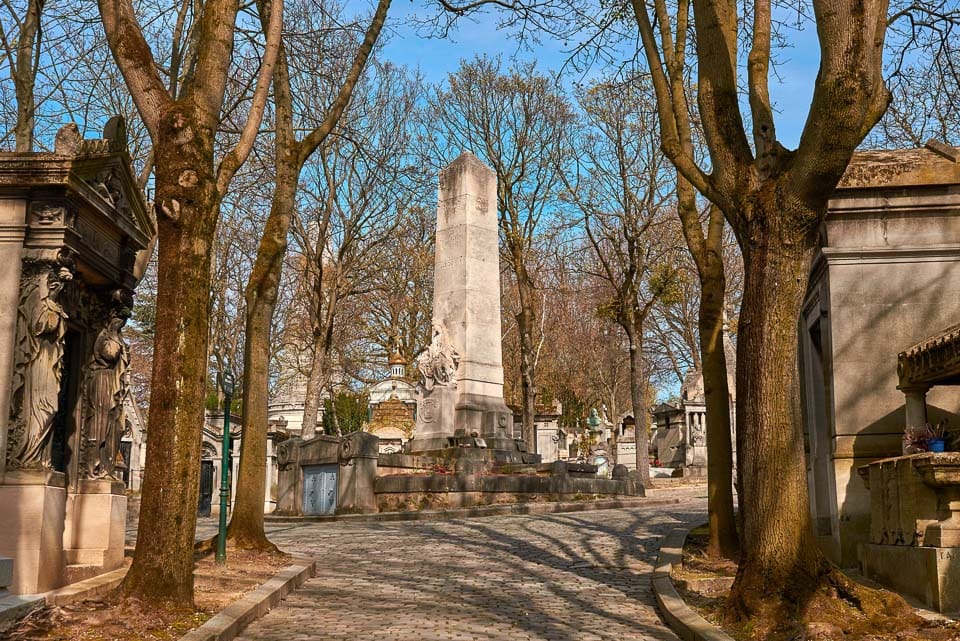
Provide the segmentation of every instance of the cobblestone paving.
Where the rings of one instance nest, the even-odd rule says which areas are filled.
[[[443,522],[278,524],[268,527],[271,539],[288,552],[316,557],[319,574],[262,619],[251,625],[240,638],[247,641],[350,640],[404,641],[517,640],[573,641],[614,640],[677,640],[654,611],[649,575],[655,562],[661,538],[669,529],[704,519],[706,506],[704,486],[693,488],[665,488],[651,492],[651,498],[681,498],[679,505],[535,516],[505,516]]]

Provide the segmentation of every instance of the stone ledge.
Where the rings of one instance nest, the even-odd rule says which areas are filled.
[[[2,628],[24,617],[32,611],[45,605],[45,601],[43,595],[12,595],[8,594],[0,598],[0,633],[2,633]]]
[[[672,630],[685,641],[734,641],[731,637],[717,627],[711,624],[688,607],[677,592],[670,577],[671,568],[682,561],[682,547],[690,529],[674,529],[665,537],[661,546],[656,568],[652,577],[652,588],[662,616]]]
[[[120,585],[130,567],[126,566],[112,571],[89,578],[50,591],[43,594],[46,604],[61,606],[104,595]]]
[[[301,559],[299,564],[289,566],[267,581],[254,591],[228,606],[201,626],[181,637],[179,641],[230,641],[240,634],[250,623],[266,614],[281,601],[283,597],[302,585],[309,578],[315,576],[317,563],[313,560]]]
[[[276,516],[266,515],[265,520],[270,523],[323,522],[345,521],[366,522],[415,521],[433,521],[508,515],[532,515],[644,507],[655,507],[679,504],[679,499],[626,498],[572,502],[520,503],[500,504],[442,510],[426,510],[364,514],[351,514],[320,516]]]

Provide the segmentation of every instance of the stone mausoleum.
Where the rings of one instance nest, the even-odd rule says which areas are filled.
[[[688,370],[681,387],[679,403],[661,403],[652,410],[655,428],[651,441],[652,454],[662,467],[684,468],[684,472],[696,476],[705,476],[707,461],[707,435],[706,402],[702,368]],[[731,432],[731,442],[734,448],[734,462],[736,459],[736,426],[735,413],[736,391],[736,353],[730,337],[729,330],[725,327],[723,335],[723,345],[726,363]]]
[[[108,123],[101,139],[82,139],[75,124],[60,129],[53,153],[0,153],[0,335],[0,537],[0,556],[14,558],[13,593],[38,593],[58,587],[64,583],[119,567],[123,562],[126,506],[121,439],[130,424],[125,408],[129,392],[128,355],[122,332],[132,308],[132,297],[157,231],[137,184],[128,154],[123,119],[115,118]]]
[[[960,150],[932,141],[922,149],[857,152],[830,202],[799,324],[802,400],[807,437],[808,481],[814,525],[820,545],[832,560],[844,567],[860,566],[866,575],[945,611],[960,610],[960,573],[952,560],[960,551],[959,459],[957,453],[903,455],[905,428],[943,421],[955,435],[960,427],[960,366],[955,298],[960,294]]]

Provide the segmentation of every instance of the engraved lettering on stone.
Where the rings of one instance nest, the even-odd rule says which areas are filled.
[[[483,196],[477,196],[475,202],[476,210],[482,214],[486,214],[488,210],[489,204],[488,199]]]
[[[112,263],[116,264],[119,257],[119,249],[111,240],[105,237],[102,233],[83,218],[80,218],[76,221],[75,228],[85,244]]]

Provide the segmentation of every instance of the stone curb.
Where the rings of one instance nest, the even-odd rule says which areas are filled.
[[[130,566],[127,566],[64,586],[45,593],[41,596],[45,597],[46,605],[54,605],[61,606],[104,595],[120,585]]]
[[[228,606],[201,626],[181,637],[179,641],[230,641],[240,634],[250,623],[264,615],[279,603],[283,597],[302,585],[309,578],[315,576],[317,563],[313,560],[299,559],[300,563],[289,566],[255,590]]]
[[[664,539],[661,546],[656,567],[652,575],[652,588],[662,615],[671,629],[684,641],[734,641],[730,636],[697,614],[685,604],[676,590],[670,577],[671,568],[682,561],[682,548],[686,537],[690,529],[673,529]]]
[[[639,498],[633,499],[568,502],[534,503],[520,503],[439,510],[427,510],[400,512],[387,512],[368,514],[351,514],[320,516],[276,516],[266,515],[265,520],[269,523],[304,523],[345,521],[360,522],[433,521],[508,515],[534,515],[642,507],[653,507],[678,504],[680,499],[658,499]]]

